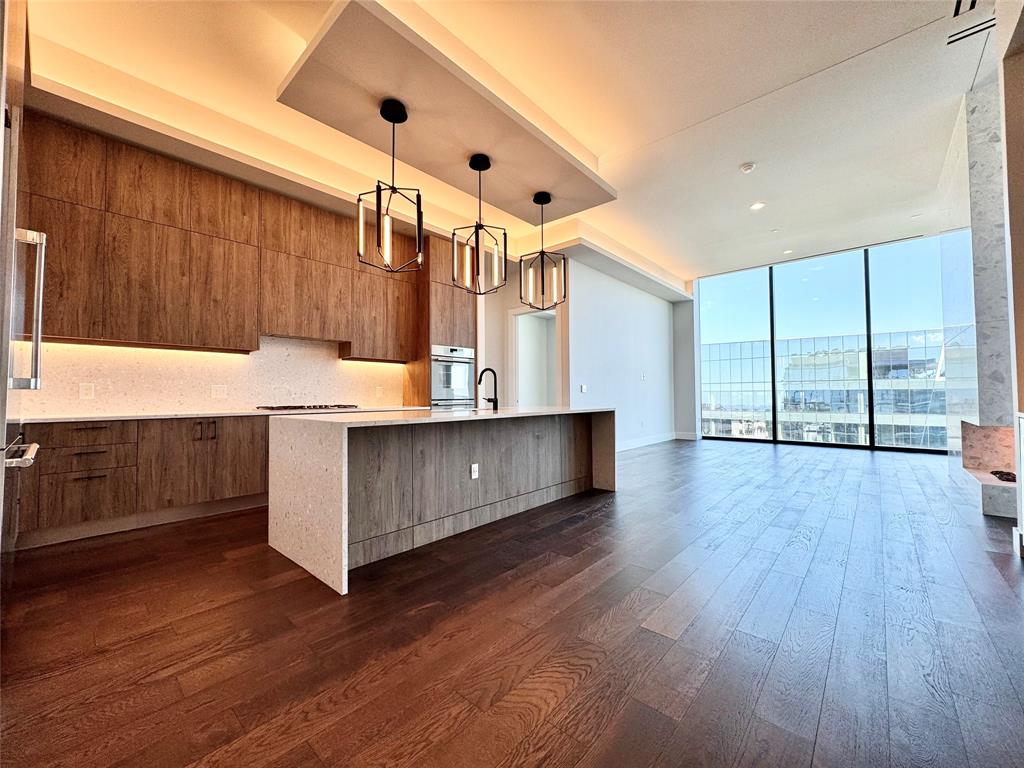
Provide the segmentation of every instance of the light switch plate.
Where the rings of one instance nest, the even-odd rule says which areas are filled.
[[[80,400],[91,400],[95,398],[95,384],[91,382],[82,382],[79,386],[79,394]]]
[[[479,463],[471,463],[471,479],[479,479]]]
[[[211,385],[211,398],[216,399],[227,399],[228,395],[228,390],[227,385],[219,384]]]
[[[580,392],[583,393],[587,393],[587,385],[585,384],[581,384],[580,387]]]

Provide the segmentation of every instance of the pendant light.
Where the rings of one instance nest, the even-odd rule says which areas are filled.
[[[536,310],[549,310],[564,302],[567,296],[566,257],[563,253],[545,251],[544,245],[544,206],[550,203],[552,199],[550,193],[541,191],[534,194],[533,202],[541,207],[541,247],[539,251],[527,254],[520,259],[520,302]]]
[[[470,157],[469,167],[478,173],[478,217],[475,224],[454,229],[451,236],[452,250],[452,283],[474,295],[486,295],[495,292],[507,283],[507,233],[504,228],[484,224],[482,220],[482,173],[491,167],[490,158],[484,154],[475,154]]]
[[[395,135],[396,125],[406,122],[408,116],[406,108],[402,102],[388,97],[380,105],[380,116],[391,124],[392,138],[391,163],[391,179],[389,184],[378,180],[375,189],[360,194],[357,199],[357,253],[359,262],[390,272],[408,272],[422,268],[424,235],[421,196],[420,189],[400,187],[395,184]],[[416,223],[415,246],[416,253],[413,258],[402,261],[394,243],[392,203],[401,201],[415,207],[415,219]],[[364,197],[374,197],[375,233],[375,243],[367,243],[367,212]]]

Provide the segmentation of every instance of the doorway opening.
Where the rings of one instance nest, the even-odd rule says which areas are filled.
[[[558,339],[555,311],[513,310],[509,321],[511,386],[512,403],[519,407],[532,407],[555,406],[559,404]]]

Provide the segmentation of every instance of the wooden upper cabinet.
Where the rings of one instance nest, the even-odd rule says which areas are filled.
[[[392,359],[404,362],[415,359],[417,353],[417,342],[419,335],[419,307],[417,297],[417,287],[415,283],[403,281],[391,281],[393,284],[389,293],[389,330],[395,339],[393,348],[395,355]]]
[[[259,191],[246,183],[192,166],[189,170],[189,226],[190,231],[257,246],[259,235]]]
[[[47,234],[46,269],[43,314],[44,321],[43,334],[50,337],[95,339],[102,338],[104,310],[104,213],[96,209],[33,195],[29,198],[28,227]]]
[[[110,142],[107,158],[106,186],[107,190],[106,207],[108,211],[160,224],[184,228],[189,227],[189,165],[121,142]]]
[[[314,260],[266,250],[261,252],[260,285],[260,329],[262,334],[320,340],[347,341],[352,335],[350,314],[353,289],[353,271]]]
[[[262,249],[295,256],[309,257],[311,252],[312,206],[262,189],[260,195],[260,245]]]
[[[432,281],[451,285],[452,267],[451,240],[431,235],[427,239],[429,274]]]
[[[189,262],[189,299],[190,344],[194,346],[227,349],[258,350],[257,303],[255,299],[259,289],[259,261],[257,247],[201,234],[191,233],[190,237]]]
[[[318,208],[312,208],[310,213],[311,221],[311,257],[317,260],[353,269],[358,269],[356,219]]]
[[[189,345],[191,340],[189,325],[189,236],[186,231],[124,216],[105,214],[104,241],[104,291],[106,300],[104,337],[111,340],[130,341],[152,344]]]
[[[20,186],[36,194],[97,209],[104,208],[107,142],[102,136],[31,112],[26,112],[23,125],[24,137],[23,146],[25,174]]]
[[[381,271],[360,271],[353,272],[351,358],[378,360],[384,359],[387,352],[387,313],[388,300],[385,292],[390,282]]]
[[[476,348],[476,297],[455,286],[431,282],[430,291],[430,345],[454,346]]]

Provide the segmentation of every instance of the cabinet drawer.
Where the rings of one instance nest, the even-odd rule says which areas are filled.
[[[136,469],[132,467],[94,471],[40,475],[39,486],[39,506],[35,527],[42,529],[57,528],[94,520],[109,519],[133,514],[136,509]]]
[[[40,448],[37,461],[41,475],[68,472],[81,472],[91,470],[135,466],[137,461],[137,447],[135,443],[124,443],[111,445],[52,448]]]
[[[25,425],[25,442],[37,442],[44,448],[108,445],[124,443],[133,443],[137,441],[137,422],[133,420],[115,420],[111,421],[68,422]]]

